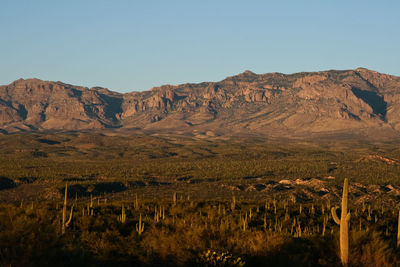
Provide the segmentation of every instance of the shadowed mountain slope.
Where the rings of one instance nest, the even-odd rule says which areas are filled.
[[[6,86],[0,86],[0,130],[4,133],[23,131],[65,130],[81,130],[115,128],[156,132],[163,131],[202,136],[241,134],[247,133],[260,135],[277,134],[287,135],[296,134],[364,131],[370,135],[397,135],[400,128],[400,77],[383,74],[362,68],[354,70],[338,71],[334,70],[308,73],[299,73],[287,75],[279,73],[271,73],[259,75],[248,71],[225,79],[219,82],[205,82],[197,84],[167,85],[154,88],[148,91],[121,94],[99,87],[89,88],[71,85],[59,82],[42,81],[37,79],[18,80]]]

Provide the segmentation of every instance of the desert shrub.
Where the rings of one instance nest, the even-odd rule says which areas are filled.
[[[352,266],[383,266],[381,267],[397,266],[400,262],[398,257],[395,257],[396,253],[394,251],[390,246],[389,241],[385,240],[381,237],[380,233],[373,231],[352,231],[351,235],[352,239],[350,245],[351,250],[350,255],[350,262]]]
[[[265,255],[277,250],[287,241],[287,236],[280,235],[263,231],[257,231],[249,232],[251,231],[244,233],[240,232],[236,232],[232,234],[232,236],[228,237],[228,248],[237,253],[253,256]]]
[[[319,206],[315,205],[315,214],[310,212],[311,205],[303,204],[301,215],[298,203],[280,201],[265,203],[237,200],[234,210],[229,209],[231,202],[210,200],[194,201],[178,200],[175,206],[171,200],[141,200],[139,208],[135,209],[132,202],[124,201],[127,217],[125,223],[117,219],[121,212],[122,202],[94,203],[93,214],[87,212],[87,203],[77,202],[72,221],[65,234],[61,236],[61,207],[58,203],[42,202],[25,205],[0,204],[0,265],[25,266],[129,266],[133,265],[152,266],[156,265],[169,266],[190,266],[194,265],[225,266],[246,263],[246,266],[340,266],[338,236],[338,228],[330,218],[326,223],[326,231],[322,234],[323,219],[327,214],[322,214]],[[378,214],[377,221],[366,219],[368,213],[361,208],[353,213],[350,243],[350,258],[351,266],[396,266],[399,262],[395,241],[397,214],[387,209],[372,209],[373,218]],[[144,231],[140,236],[135,228],[141,215]],[[301,235],[293,231],[293,223],[301,225]],[[243,228],[243,219],[248,217],[247,226]],[[160,210],[166,211],[163,216],[156,216]],[[362,227],[358,228],[358,221],[362,222]],[[275,213],[273,202],[278,206]]]
[[[36,212],[35,207],[17,208],[13,206],[2,206],[0,216],[0,259],[1,265],[20,266],[46,266],[50,262],[62,254],[58,232],[59,232],[57,222],[51,220],[52,216],[43,211]]]
[[[228,252],[220,252],[208,250],[199,255],[196,261],[199,266],[214,267],[241,267],[245,265],[245,262],[239,257],[234,256],[232,255]]]
[[[0,190],[9,189],[15,187],[15,185],[14,181],[8,178],[4,177],[0,177]]]

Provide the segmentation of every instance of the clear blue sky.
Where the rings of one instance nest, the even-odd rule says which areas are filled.
[[[307,0],[289,1],[184,0],[135,1],[109,0],[105,1],[77,0],[62,1],[54,0],[0,0],[0,84],[7,84],[16,79],[35,77],[46,80],[53,80],[91,87],[96,85],[122,92],[147,90],[154,86],[190,82],[217,81],[248,69],[257,73],[278,72],[287,73],[333,69],[348,69],[360,66],[400,76],[400,1],[350,1]]]

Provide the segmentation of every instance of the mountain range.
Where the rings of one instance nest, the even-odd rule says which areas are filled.
[[[335,70],[289,74],[276,73],[258,74],[248,71],[227,78],[218,82],[189,83],[180,85],[166,85],[141,92],[120,93],[99,87],[90,88],[63,83],[36,79],[19,79],[8,85],[0,86],[0,130],[3,134],[20,132],[63,131],[87,131],[91,130],[118,131],[168,132],[206,137],[239,134],[274,135],[298,135],[344,133],[361,133],[373,136],[398,136],[400,132],[400,77],[380,73],[363,68],[351,70]]]

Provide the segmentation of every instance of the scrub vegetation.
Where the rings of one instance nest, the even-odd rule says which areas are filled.
[[[91,133],[49,134],[20,134],[0,136],[0,262],[2,266],[339,266],[343,263],[352,266],[395,266],[399,264],[399,213],[398,198],[400,150],[391,142],[366,142],[318,140],[297,142],[280,140],[246,139],[225,140],[215,139],[199,140],[174,136],[157,137],[140,135],[110,136]],[[340,217],[342,198],[346,200],[345,213],[350,216]],[[344,178],[348,178],[346,191],[343,195]],[[343,260],[343,247],[349,260]],[[343,221],[349,226],[341,231]],[[315,184],[324,188],[316,190]]]

